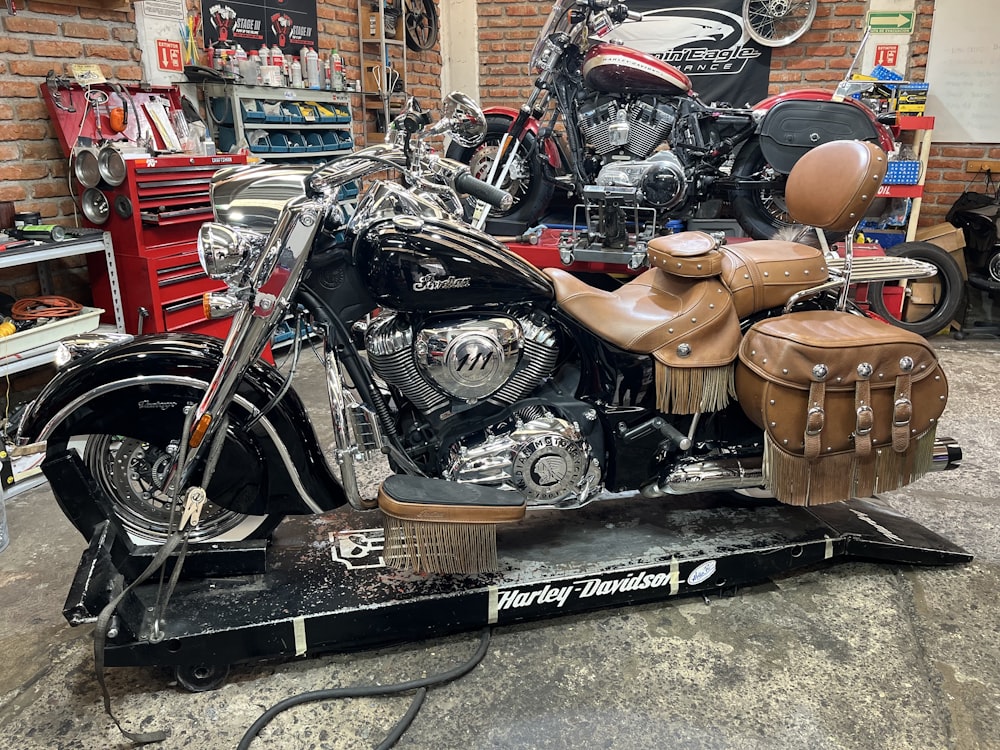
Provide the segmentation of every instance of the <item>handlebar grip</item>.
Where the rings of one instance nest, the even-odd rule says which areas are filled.
[[[471,195],[500,210],[506,210],[510,208],[513,202],[512,196],[508,193],[476,178],[466,171],[456,176],[454,184],[456,190]]]

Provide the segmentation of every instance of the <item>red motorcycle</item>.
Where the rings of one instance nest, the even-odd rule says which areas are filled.
[[[469,164],[473,175],[507,190],[514,198],[513,208],[501,213],[478,204],[475,225],[482,227],[488,214],[531,225],[545,214],[557,186],[573,194],[587,213],[588,243],[644,256],[645,241],[664,232],[668,220],[690,218],[706,200],[728,198],[743,229],[753,238],[768,238],[791,223],[784,201],[785,178],[796,161],[807,151],[830,140],[855,139],[878,143],[887,152],[895,148],[892,133],[868,107],[848,95],[869,85],[845,80],[834,93],[816,89],[796,90],[769,97],[749,109],[707,105],[699,98],[686,74],[655,56],[613,41],[616,34],[626,35],[631,22],[644,17],[611,0],[556,0],[530,57],[531,70],[537,74],[532,93],[521,108],[489,107],[487,141],[473,149],[451,144],[446,155]],[[727,33],[744,33],[736,22]]]

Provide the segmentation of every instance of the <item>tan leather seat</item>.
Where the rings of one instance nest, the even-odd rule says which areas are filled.
[[[756,312],[782,306],[796,293],[820,285],[828,279],[829,274],[823,254],[819,249],[793,242],[776,240],[760,240],[722,246],[721,278],[732,294],[738,317],[742,319]]]
[[[654,267],[612,292],[592,287],[562,269],[548,268],[543,271],[553,282],[559,307],[580,323],[603,339],[627,351],[652,355],[665,364],[684,367],[725,365],[734,359],[740,338],[739,324],[729,292],[718,278],[702,279],[685,279],[672,276]]]

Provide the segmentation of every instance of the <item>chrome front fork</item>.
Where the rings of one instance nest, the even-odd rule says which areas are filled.
[[[359,489],[355,467],[357,463],[368,461],[377,454],[382,454],[383,443],[376,416],[368,406],[358,401],[354,394],[345,387],[340,361],[334,350],[328,350],[325,357],[327,387],[335,438],[335,458],[340,469],[341,479],[349,503],[358,510],[366,510],[376,507],[375,498],[363,498]]]
[[[250,285],[254,292],[253,299],[236,312],[223,347],[222,357],[205,393],[194,414],[190,429],[181,437],[187,448],[184,464],[179,467],[181,483],[185,486],[194,481],[191,472],[219,426],[224,423],[223,417],[248,369],[261,353],[289,309],[292,296],[299,283],[322,218],[321,206],[305,198],[290,201],[282,213],[250,275]],[[209,477],[201,477],[201,483],[207,485]]]

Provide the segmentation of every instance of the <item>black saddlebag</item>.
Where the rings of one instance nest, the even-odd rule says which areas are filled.
[[[763,120],[760,136],[761,149],[769,164],[780,172],[787,174],[800,157],[812,148],[833,140],[862,140],[878,143],[878,130],[865,113],[858,107],[843,102],[790,100],[778,103],[772,107]]]
[[[936,426],[946,404],[948,388],[932,347],[921,336],[869,318],[842,312],[808,311],[763,320],[750,327],[741,344],[735,377],[737,396],[747,416],[765,432],[764,476],[768,487],[781,502],[797,505],[812,505],[869,496],[901,487],[925,474],[931,466]]]

